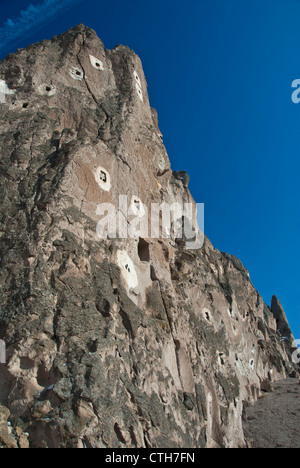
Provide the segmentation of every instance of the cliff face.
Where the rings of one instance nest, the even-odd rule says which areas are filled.
[[[251,283],[248,273],[239,260],[215,249],[206,237],[201,248],[189,250],[185,241],[175,236],[154,238],[144,229],[137,238],[99,239],[100,204],[107,203],[120,206],[119,196],[127,196],[129,211],[143,219],[142,202],[147,209],[151,203],[194,203],[187,187],[187,177],[172,173],[154,110],[149,105],[147,86],[139,58],[126,47],[118,46],[111,51],[106,50],[94,31],[81,25],[54,39],[37,44],[8,57],[0,63],[0,78],[5,100],[0,106],[1,127],[0,282],[1,287],[0,338],[6,342],[7,363],[0,365],[0,442],[7,446],[54,447],[185,447],[244,446],[242,423],[243,403],[257,400],[263,381],[283,379],[295,371],[290,359],[292,334],[282,343],[280,330],[290,330],[283,312],[278,312],[279,302],[274,300],[273,315]],[[129,228],[122,205],[119,213],[123,228]]]

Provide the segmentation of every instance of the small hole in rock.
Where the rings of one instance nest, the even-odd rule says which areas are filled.
[[[105,184],[107,181],[107,176],[105,172],[104,171],[100,171],[100,180],[104,182]]]
[[[46,91],[49,92],[51,91],[51,87],[50,86],[46,86]]]
[[[20,357],[20,368],[23,370],[28,370],[34,368],[34,364],[35,365],[33,360],[27,357]]]
[[[29,104],[30,103],[24,103],[22,107],[25,109],[26,108],[28,108]]]
[[[149,243],[144,240],[145,239],[140,238],[139,240],[138,247],[138,253],[140,260],[140,261],[149,262],[150,260],[150,254]]]
[[[89,342],[88,347],[90,353],[96,353],[98,345],[98,344],[97,340],[94,340]]]

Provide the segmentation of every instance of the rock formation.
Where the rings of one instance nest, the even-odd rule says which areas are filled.
[[[142,228],[138,237],[99,238],[99,221],[104,214],[99,207],[120,206],[118,216],[123,230],[130,229],[122,201],[127,197],[130,212],[142,220],[150,204],[195,204],[185,182],[173,176],[154,109],[150,107],[142,65],[136,54],[123,45],[107,51],[94,31],[81,25],[59,36],[11,54],[0,63],[1,88],[6,93],[0,108],[1,125],[0,140],[1,199],[0,210],[0,339],[6,342],[7,363],[0,366],[0,446],[105,448],[130,447],[245,447],[242,419],[244,404],[257,400],[263,382],[283,379],[298,371],[291,361],[290,345],[293,339],[285,317],[275,304],[269,309],[251,283],[248,272],[236,257],[217,251],[205,236],[202,248],[188,249],[186,240],[174,234],[155,237]],[[282,343],[281,330],[290,340]]]

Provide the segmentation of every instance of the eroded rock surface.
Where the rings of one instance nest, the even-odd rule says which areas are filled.
[[[169,238],[155,238],[142,234],[136,239],[98,239],[99,204],[108,203],[119,204],[119,195],[127,196],[133,212],[153,203],[194,203],[185,183],[173,176],[158,124],[157,114],[150,106],[141,62],[134,52],[122,45],[107,51],[93,30],[80,25],[62,35],[12,54],[0,63],[0,78],[5,94],[5,103],[0,104],[1,129],[0,280],[0,337],[7,345],[7,364],[0,367],[0,393],[1,415],[9,417],[10,433],[19,447],[26,439],[31,447],[237,447],[245,445],[242,418],[244,402],[254,402],[260,393],[262,382],[283,379],[298,370],[291,362],[292,334],[282,343],[281,329],[288,326],[281,313],[279,331],[275,316],[252,285],[247,271],[238,259],[215,249],[206,237],[202,249],[188,250],[185,241],[173,235]]]

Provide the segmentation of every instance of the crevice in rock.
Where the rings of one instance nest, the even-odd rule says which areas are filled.
[[[131,323],[127,313],[121,308],[119,312],[122,319],[122,322],[124,327],[128,333],[129,337],[133,340],[134,339],[134,335]]]
[[[121,442],[122,444],[126,444],[126,439],[125,439],[119,426],[118,423],[115,423],[114,428],[116,435],[120,443]]]

